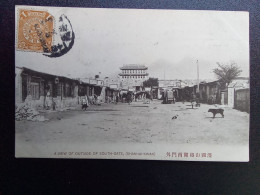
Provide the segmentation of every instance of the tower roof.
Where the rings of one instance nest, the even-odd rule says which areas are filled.
[[[148,69],[146,66],[137,64],[126,64],[128,65],[122,65],[124,66],[119,69],[123,70],[144,70]]]

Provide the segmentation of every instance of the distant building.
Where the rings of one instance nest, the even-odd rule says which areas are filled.
[[[186,84],[188,83],[186,83],[181,80],[176,79],[174,80],[158,80],[159,84],[159,88],[183,88],[189,85]]]
[[[172,80],[158,80],[159,85],[158,89],[158,93],[157,98],[160,99],[162,98],[163,94],[166,89],[168,90],[172,90],[176,91],[177,95],[178,93],[178,89],[184,88],[185,87],[189,85],[187,83],[182,81],[183,80],[174,79],[170,79]]]
[[[228,86],[227,94],[227,101],[223,102],[226,104],[226,102],[229,107],[233,108],[235,107],[235,108],[239,107],[239,110],[241,110],[249,112],[249,78],[245,77],[237,77],[237,78],[232,80],[232,81]],[[239,102],[240,101],[239,104],[236,104],[237,100],[236,102],[237,98]],[[239,100],[241,99],[241,101]],[[242,101],[243,100],[245,101]],[[241,107],[243,108],[240,108]]]
[[[119,69],[121,69],[121,73],[119,75],[121,79],[122,83],[122,88],[125,89],[132,89],[136,91],[140,91],[143,85],[143,81],[147,80],[149,75],[147,71],[148,69],[147,67],[143,65],[131,64],[129,65],[124,65],[124,66]]]

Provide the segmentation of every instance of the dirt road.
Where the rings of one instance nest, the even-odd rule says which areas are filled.
[[[67,143],[127,143],[163,143],[186,144],[195,144],[234,145],[244,145],[248,144],[249,130],[249,116],[247,113],[238,111],[230,108],[225,108],[225,119],[218,114],[214,120],[212,114],[207,111],[211,106],[202,104],[200,108],[191,109],[190,103],[161,104],[161,101],[155,100],[149,104],[143,104],[143,102],[134,102],[130,105],[124,103],[114,104],[104,104],[100,106],[91,106],[87,111],[83,111],[79,108],[74,110],[59,112],[45,113],[45,117],[50,120],[44,122],[16,121],[16,144],[31,145],[39,144],[60,143],[66,144]],[[176,119],[171,118],[178,115]]]

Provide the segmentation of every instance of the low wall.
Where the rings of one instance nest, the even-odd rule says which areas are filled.
[[[32,98],[29,94],[29,96],[27,96],[24,102],[26,105],[37,110],[45,109],[44,108],[44,96],[40,96],[40,99],[38,100],[32,100]]]
[[[61,109],[68,107],[76,107],[79,103],[79,98],[77,97],[70,97],[62,98],[62,99],[59,97],[55,98],[53,98],[54,101],[56,105],[55,104],[55,108],[58,110]]]
[[[49,105],[51,110],[53,108],[52,98],[51,98],[48,100],[43,96],[42,97],[41,95],[39,100],[34,100],[30,97],[32,96],[27,96],[27,97],[24,102],[26,105],[37,110],[41,110],[46,109],[46,106]],[[55,110],[60,110],[69,107],[75,107],[79,105],[77,104],[80,104],[79,98],[77,97],[68,97],[60,99],[62,98],[60,97],[55,97],[53,100],[55,103]],[[50,101],[48,102],[46,101]]]

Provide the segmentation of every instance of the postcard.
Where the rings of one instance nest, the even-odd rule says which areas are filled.
[[[232,11],[130,9],[52,7],[24,6],[16,6],[15,37],[15,157],[21,158],[126,159],[149,160],[206,161],[220,161],[249,162],[249,119],[250,111],[249,60],[249,13]]]

